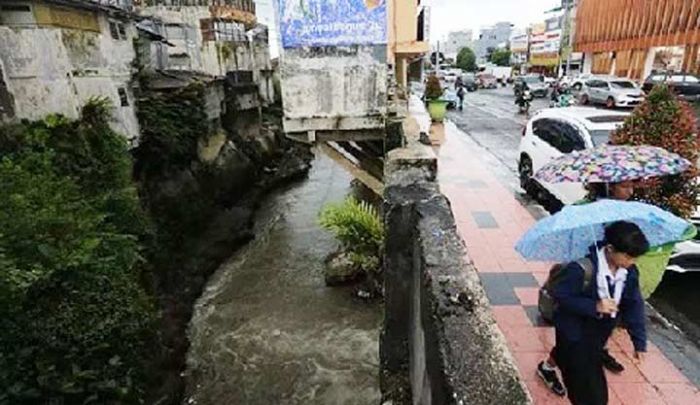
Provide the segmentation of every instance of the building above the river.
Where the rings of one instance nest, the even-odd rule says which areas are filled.
[[[107,97],[114,106],[114,129],[133,141],[138,137],[139,127],[134,108],[134,95],[132,89],[132,63],[135,57],[133,41],[137,36],[136,17],[133,12],[133,3],[129,0],[13,0],[0,2],[0,119],[4,122],[20,119],[40,119],[51,113],[59,113],[72,118],[77,118],[81,107],[92,97]]]

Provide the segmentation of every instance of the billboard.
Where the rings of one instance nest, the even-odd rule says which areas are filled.
[[[382,44],[387,43],[387,11],[386,0],[279,0],[279,8],[280,34],[283,48],[290,48],[306,46],[359,45]]]

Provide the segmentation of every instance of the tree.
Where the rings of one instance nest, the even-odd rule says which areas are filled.
[[[493,63],[499,66],[510,66],[511,51],[506,49],[498,49],[493,51],[490,56],[489,60]]]
[[[667,85],[657,85],[649,94],[647,98],[612,136],[612,143],[618,145],[648,145],[657,146],[678,154],[693,163],[690,169],[679,175],[647,180],[643,187],[638,187],[635,194],[638,199],[658,206],[688,219],[696,209],[698,194],[698,187],[695,180],[699,173],[695,165],[700,156],[695,115],[687,103],[679,100]]]
[[[471,72],[476,71],[477,68],[476,63],[476,57],[473,51],[467,47],[463,47],[459,52],[456,59],[456,64],[458,68]]]

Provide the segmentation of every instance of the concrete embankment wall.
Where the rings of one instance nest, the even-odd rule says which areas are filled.
[[[385,320],[380,343],[382,393],[384,400],[397,404],[526,404],[531,403],[502,335],[497,328],[475,268],[469,263],[467,251],[458,233],[449,202],[440,192],[436,181],[437,161],[431,149],[410,141],[407,147],[393,150],[388,154],[385,172],[384,212],[387,235],[385,259]],[[403,125],[405,132],[417,132],[417,125]],[[406,138],[417,139],[417,134],[404,133]]]

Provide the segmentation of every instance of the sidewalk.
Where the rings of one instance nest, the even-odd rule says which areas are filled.
[[[451,202],[458,229],[466,244],[469,256],[477,269],[499,327],[505,337],[522,376],[536,404],[569,404],[567,400],[550,393],[536,375],[536,365],[546,357],[554,342],[554,328],[542,324],[538,316],[537,305],[538,289],[546,279],[551,264],[524,262],[513,248],[516,241],[536,220],[516,199],[514,195],[490,169],[484,157],[484,151],[451,123],[430,126],[429,121],[421,104],[414,101],[411,105],[411,114],[417,118],[423,130],[430,127],[430,136],[439,159],[439,182],[442,191]],[[632,363],[633,350],[627,334],[617,331],[609,343],[609,347],[614,357],[627,368],[621,375],[608,374],[610,393],[610,404],[638,405],[651,404],[666,404],[681,405],[700,404],[700,391],[650,342],[646,361],[639,368]]]

